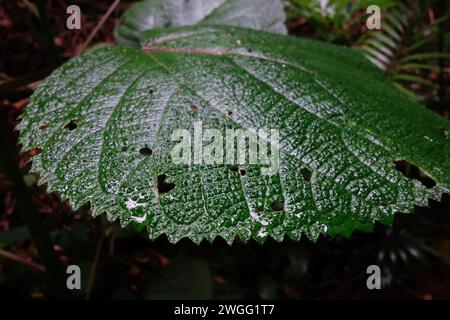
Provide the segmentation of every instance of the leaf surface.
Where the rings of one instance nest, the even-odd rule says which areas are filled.
[[[298,240],[303,233],[315,241],[319,234],[349,236],[353,230],[371,230],[375,220],[390,225],[395,212],[411,212],[415,205],[426,206],[429,198],[437,199],[450,190],[450,144],[448,138],[450,121],[405,98],[377,68],[356,51],[315,41],[287,37],[265,32],[226,26],[196,26],[148,31],[141,36],[142,48],[112,47],[100,49],[69,61],[50,76],[34,93],[19,125],[21,142],[24,149],[38,148],[41,153],[33,158],[33,170],[41,173],[40,181],[69,201],[74,209],[89,201],[94,215],[107,212],[110,220],[119,218],[123,224],[134,222],[146,226],[152,240],[164,233],[173,243],[186,236],[196,242],[221,236],[230,243],[238,235],[244,242],[252,237],[261,242],[269,236],[281,241],[285,235]],[[260,165],[241,164],[237,169],[227,165],[181,165],[172,163],[171,152],[178,141],[171,141],[171,135],[176,128],[192,131],[195,122],[201,120],[205,128],[279,129],[280,169],[275,175],[262,175]],[[436,184],[432,188],[407,177],[395,168],[395,161],[403,160],[417,167]]]
[[[166,27],[199,24],[220,24],[244,27],[261,30],[269,31],[282,34],[287,34],[287,30],[284,24],[285,16],[283,5],[280,0],[165,0],[146,0],[135,3],[124,14],[121,21],[116,27],[114,31],[115,37],[119,44],[139,46],[139,35],[146,30]]]

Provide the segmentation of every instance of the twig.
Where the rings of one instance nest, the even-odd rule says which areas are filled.
[[[39,27],[40,31],[36,34],[38,38],[40,38],[42,42],[48,48],[49,54],[53,59],[53,61],[58,61],[59,59],[58,49],[55,44],[54,39],[55,32],[52,28],[52,23],[46,10],[45,4],[44,0],[37,0],[35,7],[38,11],[39,21]]]
[[[98,241],[95,255],[94,260],[92,265],[89,279],[86,291],[86,295],[85,300],[90,300],[95,280],[98,264],[101,252],[101,251],[105,237],[105,233],[102,229],[99,241]],[[103,228],[103,223],[102,226]]]
[[[97,33],[98,31],[106,21],[111,14],[113,12],[120,2],[120,0],[115,0],[108,9],[106,13],[104,14],[95,27],[89,35],[85,42],[84,43],[79,53],[83,53],[86,49],[93,38]]]
[[[26,259],[10,252],[4,250],[0,248],[0,256],[2,256],[9,259],[23,264],[31,267],[39,271],[45,271],[45,267],[40,264],[33,262],[32,260]]]

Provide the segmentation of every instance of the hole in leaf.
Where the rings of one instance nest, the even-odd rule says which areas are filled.
[[[399,161],[395,161],[395,169],[399,171],[405,175],[407,177],[411,179],[415,179],[421,182],[425,187],[430,188],[434,187],[437,183],[430,177],[416,166],[412,164],[405,160],[397,160]]]
[[[273,202],[272,202],[271,206],[272,210],[277,212],[282,211],[284,211],[284,203],[279,201],[275,201]]]
[[[247,52],[250,53],[252,53],[252,49],[248,48],[247,47]]]
[[[77,128],[77,125],[75,121],[71,120],[68,124],[66,124],[64,128],[69,129],[67,130],[71,131]]]
[[[232,116],[233,114],[233,112],[232,111],[228,111],[228,116]]]
[[[32,168],[32,163],[33,162],[29,161],[27,162],[26,162],[22,170],[24,171],[22,172],[29,172]]]
[[[152,154],[152,150],[150,148],[146,147],[142,148],[139,151],[140,154],[146,156],[151,156]]]
[[[169,183],[165,182],[165,179],[168,177],[164,174],[157,176],[157,187],[158,193],[163,194],[161,193],[166,193],[170,191],[175,188],[175,184],[173,183]]]
[[[302,168],[300,171],[301,174],[305,181],[306,181],[310,182],[311,180],[312,175],[312,171],[306,168]]]
[[[154,90],[153,89],[149,89],[148,92],[151,96],[152,95],[154,94]]]
[[[48,128],[48,123],[43,123],[39,128],[39,129],[43,130]]]
[[[246,174],[246,170],[242,169],[239,171],[239,172],[241,176],[245,176]]]
[[[442,129],[442,133],[445,140],[447,140],[449,137],[449,129]]]
[[[123,146],[121,149],[122,152],[124,152],[128,151],[128,147],[127,146]]]

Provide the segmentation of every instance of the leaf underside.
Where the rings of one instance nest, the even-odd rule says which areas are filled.
[[[145,0],[133,4],[124,14],[119,24],[115,27],[114,34],[115,38],[119,44],[137,46],[139,46],[139,37],[142,32],[151,29],[186,25],[203,24],[219,24],[243,27],[273,32],[283,34],[287,34],[287,30],[284,24],[285,19],[285,15],[282,1],[277,0],[165,0]]]
[[[37,147],[41,152],[33,158],[33,171],[40,172],[40,183],[46,183],[50,191],[57,191],[75,209],[89,201],[94,215],[106,212],[109,220],[120,219],[123,226],[135,220],[146,226],[151,240],[164,233],[172,243],[186,236],[197,243],[220,236],[230,243],[238,236],[244,241],[253,238],[262,243],[269,235],[280,242],[285,235],[297,240],[304,234],[314,241],[320,234],[348,236],[355,230],[371,231],[375,220],[391,225],[394,212],[412,212],[414,205],[427,206],[429,198],[439,200],[442,193],[450,190],[450,143],[442,130],[450,130],[450,121],[410,101],[394,88],[381,71],[352,49],[259,31],[225,26],[197,26],[147,31],[141,36],[142,49],[117,46],[100,49],[69,61],[51,75],[33,94],[19,124],[21,142],[25,151]],[[280,171],[273,176],[261,175],[261,165],[239,165],[245,176],[225,165],[174,165],[169,154],[176,143],[171,141],[171,133],[178,128],[192,129],[194,122],[199,120],[209,128],[277,128],[280,133]],[[394,164],[399,159],[415,165],[435,181],[436,185],[430,188],[396,170]],[[158,185],[162,174],[173,189],[160,193]]]

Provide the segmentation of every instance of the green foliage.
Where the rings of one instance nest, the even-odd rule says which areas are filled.
[[[356,44],[371,61],[387,73],[393,80],[397,88],[413,99],[424,100],[423,92],[434,96],[438,89],[438,83],[429,79],[428,74],[439,72],[439,68],[436,62],[438,58],[446,59],[450,58],[450,54],[436,51],[430,51],[433,42],[437,40],[439,25],[445,23],[448,18],[448,14],[425,25],[424,21],[427,17],[428,12],[421,2],[412,1],[407,4],[397,3],[396,7],[383,13],[382,30],[366,31],[356,43]]]
[[[47,183],[49,191],[58,191],[75,209],[89,201],[94,215],[107,211],[109,220],[120,219],[123,225],[141,219],[152,239],[165,233],[172,243],[186,236],[197,243],[220,236],[230,243],[238,235],[244,242],[252,237],[261,242],[269,236],[281,242],[285,235],[297,240],[304,234],[315,241],[319,234],[349,236],[354,229],[371,230],[375,220],[391,225],[394,212],[411,212],[415,205],[427,206],[428,198],[439,199],[442,193],[450,191],[450,145],[442,130],[450,130],[449,121],[407,99],[395,89],[382,72],[354,50],[310,40],[298,39],[265,32],[226,26],[195,26],[148,31],[141,36],[141,48],[112,47],[100,49],[69,61],[50,76],[34,93],[19,125],[21,142],[24,149],[38,148],[41,152],[33,159],[33,171],[41,172],[40,183]],[[245,175],[224,165],[175,165],[170,154],[176,142],[170,138],[174,129],[184,128],[190,130],[197,119],[209,128],[276,128],[280,130],[280,171],[274,176],[261,175],[261,165],[242,165]],[[393,166],[399,158],[415,165],[435,181],[435,186],[431,187],[406,177]],[[175,187],[167,192],[159,192],[158,181],[162,174]],[[306,169],[313,174],[309,177],[301,173]],[[281,212],[273,203],[282,203]],[[142,147],[153,151],[143,153]]]
[[[364,15],[360,14],[370,5],[377,5],[383,9],[395,7],[395,1],[391,0],[372,0],[368,1],[340,0],[331,0],[327,1],[313,0],[291,0],[292,7],[290,8],[288,18],[292,19],[298,17],[303,17],[319,31],[319,37],[327,42],[336,43],[351,43],[351,37],[353,32],[360,29],[360,26],[364,24]]]
[[[444,25],[448,19],[448,14],[430,21],[428,16],[432,1],[370,1],[336,0],[325,1],[313,0],[292,0],[291,20],[300,17],[304,18],[319,31],[318,37],[328,42],[347,45],[360,49],[369,60],[386,72],[393,81],[396,87],[412,99],[423,102],[427,98],[435,97],[440,84],[436,81],[432,81],[432,73],[447,72],[438,68],[437,59],[448,59],[450,54],[437,50],[435,44],[440,31],[439,27]],[[369,5],[378,5],[382,10],[381,17],[382,21],[381,30],[368,30],[364,27],[367,18],[366,9]]]
[[[7,231],[1,231],[0,234],[0,248],[7,246],[19,241],[29,238],[29,232],[26,226],[20,226],[11,229]]]
[[[177,258],[166,266],[151,283],[146,290],[145,297],[148,299],[177,299],[181,300],[185,299],[189,300],[198,299],[212,299],[212,279],[208,264],[201,260],[190,258]]]
[[[139,36],[143,31],[156,28],[175,26],[199,24],[221,24],[245,27],[275,32],[286,35],[287,31],[284,24],[285,18],[282,1],[278,0],[188,0],[145,0],[136,3],[129,8],[124,14],[121,21],[116,27],[114,31],[115,37],[119,44],[139,45]]]

